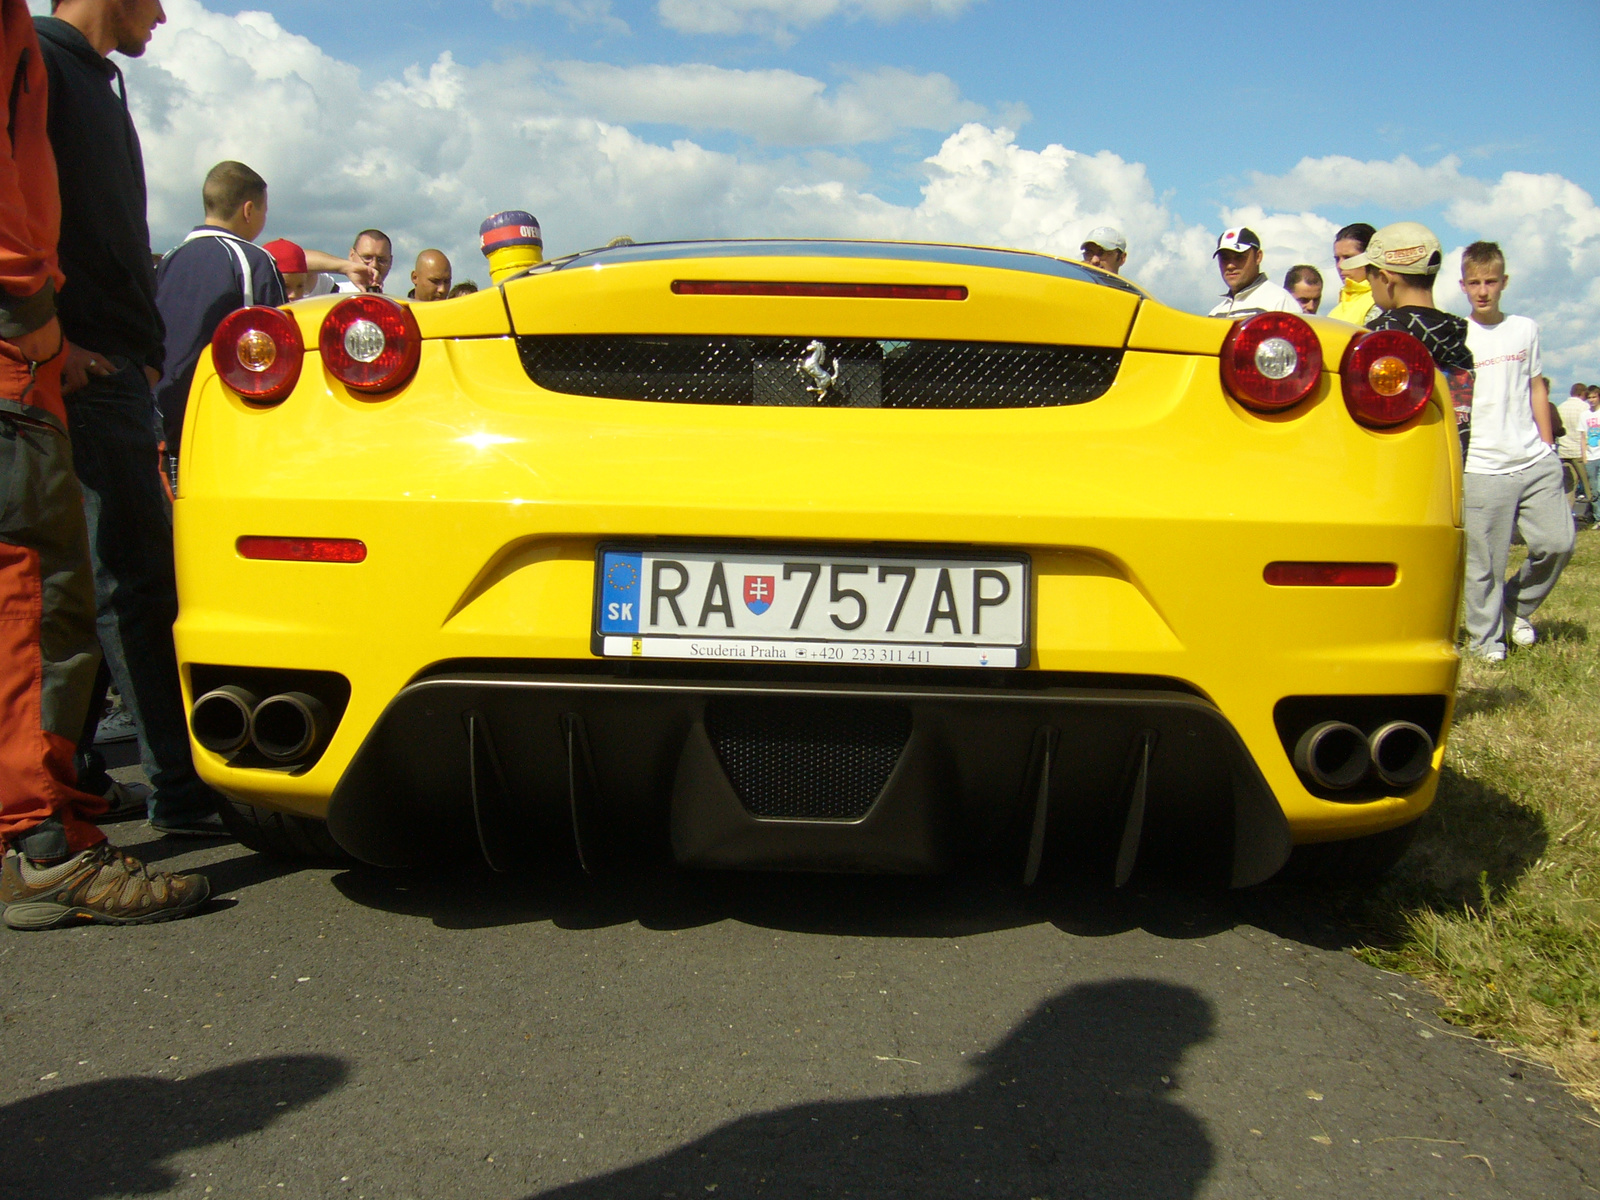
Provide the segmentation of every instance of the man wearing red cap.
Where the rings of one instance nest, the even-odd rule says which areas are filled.
[[[10,135],[0,147],[0,493],[10,500],[0,507],[0,843],[4,848],[0,893],[6,924],[17,929],[41,929],[98,922],[131,923],[168,919],[193,912],[210,894],[206,878],[158,873],[109,846],[93,819],[105,812],[105,801],[77,789],[72,759],[98,664],[94,597],[85,514],[71,458],[60,386],[65,346],[56,312],[56,293],[65,281],[56,256],[61,211],[56,166],[47,130],[47,71],[24,0],[0,0],[0,79],[16,82],[0,92],[0,116]]]

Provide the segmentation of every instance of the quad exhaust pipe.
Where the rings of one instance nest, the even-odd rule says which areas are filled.
[[[1412,722],[1395,720],[1383,724],[1369,736],[1353,725],[1342,721],[1323,721],[1306,730],[1297,742],[1292,757],[1295,769],[1326,790],[1341,791],[1355,787],[1371,774],[1387,787],[1398,789],[1410,788],[1422,780],[1430,770],[1435,746],[1428,732]]]
[[[191,711],[191,725],[196,742],[218,755],[233,755],[249,744],[271,763],[292,766],[309,758],[326,743],[333,726],[326,706],[313,695],[302,692],[286,692],[260,699],[243,687],[226,684],[199,697]]]

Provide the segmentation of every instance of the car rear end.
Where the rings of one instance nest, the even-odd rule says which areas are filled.
[[[299,375],[280,396],[249,400],[204,364],[192,395],[178,480],[179,648],[203,776],[239,802],[328,821],[342,846],[372,863],[416,862],[446,829],[465,831],[497,867],[530,849],[574,855],[590,867],[651,845],[698,866],[931,872],[977,852],[1012,856],[1028,878],[1053,862],[1090,860],[1121,878],[1157,847],[1211,862],[1236,884],[1271,876],[1294,843],[1361,836],[1410,822],[1431,802],[1457,665],[1452,642],[1461,558],[1458,454],[1432,374],[1389,387],[1406,348],[1352,359],[1365,336],[1325,320],[1249,329],[1173,312],[1113,276],[1034,254],[870,243],[687,243],[584,254],[456,302],[352,310],[324,300],[290,308],[304,349]]]

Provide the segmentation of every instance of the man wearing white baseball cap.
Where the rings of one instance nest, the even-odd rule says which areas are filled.
[[[1258,235],[1246,226],[1227,229],[1219,239],[1214,255],[1218,259],[1219,271],[1227,289],[1222,301],[1213,308],[1208,315],[1232,320],[1250,317],[1265,312],[1284,312],[1301,315],[1303,311],[1299,302],[1286,290],[1273,282],[1262,270],[1263,253]]]
[[[1089,265],[1119,275],[1121,266],[1125,264],[1127,257],[1127,242],[1121,231],[1113,227],[1102,226],[1094,229],[1088,234],[1081,246],[1082,260]]]

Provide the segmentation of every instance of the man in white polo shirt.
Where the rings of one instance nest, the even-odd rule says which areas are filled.
[[[1215,254],[1221,276],[1228,290],[1223,298],[1207,315],[1235,320],[1273,311],[1302,315],[1303,311],[1299,302],[1286,290],[1273,282],[1262,270],[1263,253],[1259,237],[1248,227],[1227,229],[1219,238]]]
[[[1574,549],[1574,525],[1553,438],[1547,385],[1541,375],[1539,328],[1530,318],[1502,313],[1499,301],[1508,281],[1503,253],[1496,243],[1479,241],[1463,250],[1461,287],[1472,305],[1466,338],[1476,369],[1465,463],[1464,516],[1467,541],[1465,592],[1468,653],[1493,663],[1505,660],[1508,613],[1511,643],[1525,647],[1535,644],[1538,635],[1529,619],[1552,590]],[[1528,558],[1509,582],[1506,573],[1513,532],[1520,530],[1527,544]]]

